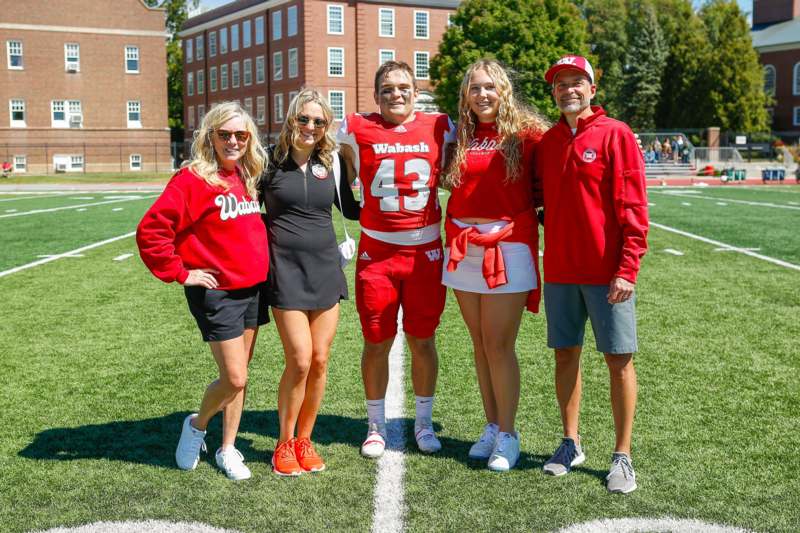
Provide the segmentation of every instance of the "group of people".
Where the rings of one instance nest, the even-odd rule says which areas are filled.
[[[688,142],[685,141],[683,135],[680,134],[671,138],[667,135],[662,142],[656,136],[652,142],[646,144],[644,148],[644,155],[646,163],[657,163],[662,162],[685,163],[689,163],[690,150]]]
[[[190,310],[219,367],[219,378],[208,386],[198,411],[185,418],[175,457],[180,469],[193,470],[198,463],[209,419],[222,410],[222,442],[215,461],[230,479],[247,479],[251,474],[234,443],[246,394],[247,372],[259,326],[267,323],[269,306],[283,346],[285,364],[278,395],[280,433],[271,464],[276,475],[293,476],[326,468],[310,439],[324,393],[329,353],[347,289],[333,227],[332,206],[362,225],[356,261],[355,293],[364,342],[361,361],[368,425],[361,455],[380,458],[387,444],[385,399],[389,378],[389,353],[400,319],[410,352],[416,408],[414,430],[418,450],[432,454],[442,449],[432,421],[438,366],[435,334],[445,305],[446,287],[452,287],[470,338],[486,423],[468,454],[494,471],[512,470],[520,456],[520,438],[515,422],[521,387],[515,344],[524,311],[538,312],[541,294],[546,305],[548,346],[555,350],[556,395],[562,418],[564,438],[544,467],[545,473],[560,477],[585,460],[577,427],[581,394],[580,357],[587,317],[609,370],[616,440],[607,482],[609,492],[628,493],[637,488],[630,455],[637,386],[632,354],[637,350],[634,291],[641,258],[645,253],[648,221],[643,157],[631,129],[590,104],[596,89],[593,68],[583,56],[564,56],[544,75],[562,115],[554,126],[516,97],[508,71],[494,59],[479,60],[467,69],[460,88],[457,125],[445,114],[414,111],[418,91],[412,68],[404,62],[386,61],[375,74],[374,98],[380,112],[348,115],[334,134],[331,107],[317,91],[305,88],[293,99],[275,147],[262,148],[252,119],[237,103],[216,104],[204,118],[192,147],[192,158],[172,179],[138,226],[137,241],[143,261],[159,279],[183,284]],[[438,186],[450,190],[442,238]],[[544,223],[544,284],[538,268],[540,223]],[[357,178],[362,190],[357,203],[350,186]]]

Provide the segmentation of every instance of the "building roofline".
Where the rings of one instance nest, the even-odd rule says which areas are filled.
[[[785,49],[800,48],[800,16],[794,19],[774,24],[759,30],[752,31],[751,35],[754,48],[759,52],[772,51],[778,49]]]
[[[289,2],[293,0],[237,0],[187,19],[182,26],[177,35],[182,38],[199,32],[252,14],[261,13],[273,7]],[[461,4],[461,0],[359,0],[364,3],[409,6],[449,8],[455,9]]]

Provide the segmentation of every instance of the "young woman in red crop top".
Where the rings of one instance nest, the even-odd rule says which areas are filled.
[[[217,465],[233,480],[248,479],[251,474],[234,444],[243,408],[248,365],[253,353],[258,327],[268,321],[266,306],[258,301],[269,267],[266,231],[256,196],[256,184],[264,168],[266,155],[258,139],[258,132],[252,119],[237,102],[224,102],[213,107],[204,118],[192,146],[192,160],[174,175],[161,195],[143,217],[137,229],[137,242],[142,260],[155,276],[165,282],[176,281],[183,285],[189,308],[218,366],[219,378],[207,386],[198,412],[185,417],[176,454],[177,466],[184,470],[196,469],[209,421],[218,411],[223,410],[221,446],[216,454]]]
[[[540,189],[533,181],[532,167],[533,147],[547,128],[545,120],[516,100],[508,74],[495,60],[479,60],[467,70],[461,86],[459,108],[458,141],[453,160],[442,182],[452,193],[447,206],[445,265],[442,282],[453,289],[473,343],[475,365],[487,423],[481,436],[470,449],[469,457],[486,461],[489,470],[506,471],[514,467],[519,457],[519,436],[514,425],[520,390],[519,367],[515,352],[515,343],[524,307],[536,313],[539,299],[538,252],[538,225],[533,206],[541,204]]]

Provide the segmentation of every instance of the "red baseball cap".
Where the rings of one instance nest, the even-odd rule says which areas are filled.
[[[557,73],[569,69],[576,69],[582,71],[588,76],[591,83],[594,84],[594,72],[592,67],[588,60],[585,57],[573,55],[567,55],[559,59],[545,74],[545,79],[548,84],[552,84]]]

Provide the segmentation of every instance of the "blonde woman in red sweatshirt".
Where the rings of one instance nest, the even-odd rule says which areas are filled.
[[[192,159],[172,177],[161,195],[143,217],[137,229],[137,242],[142,260],[155,276],[167,283],[175,281],[183,285],[189,308],[219,368],[219,378],[207,386],[198,412],[185,417],[176,453],[176,462],[182,470],[196,469],[209,421],[218,411],[223,410],[222,443],[216,454],[216,463],[229,479],[239,480],[251,477],[242,455],[234,446],[243,407],[248,365],[251,359],[259,325],[268,322],[266,306],[259,303],[259,294],[268,270],[267,236],[256,195],[257,182],[266,162],[266,154],[258,139],[257,129],[252,119],[237,102],[224,102],[215,106],[205,115],[192,146]]]
[[[538,224],[533,207],[542,201],[531,176],[533,148],[547,128],[545,120],[516,100],[508,74],[497,61],[484,59],[468,67],[461,86],[459,106],[458,140],[453,159],[442,181],[452,193],[447,206],[445,267],[442,282],[453,289],[472,340],[476,370],[487,422],[481,435],[469,452],[470,458],[487,461],[488,469],[495,471],[506,471],[514,467],[519,457],[519,435],[515,429],[515,419],[520,393],[520,378],[515,345],[523,310],[538,311],[539,294],[538,257]]]

